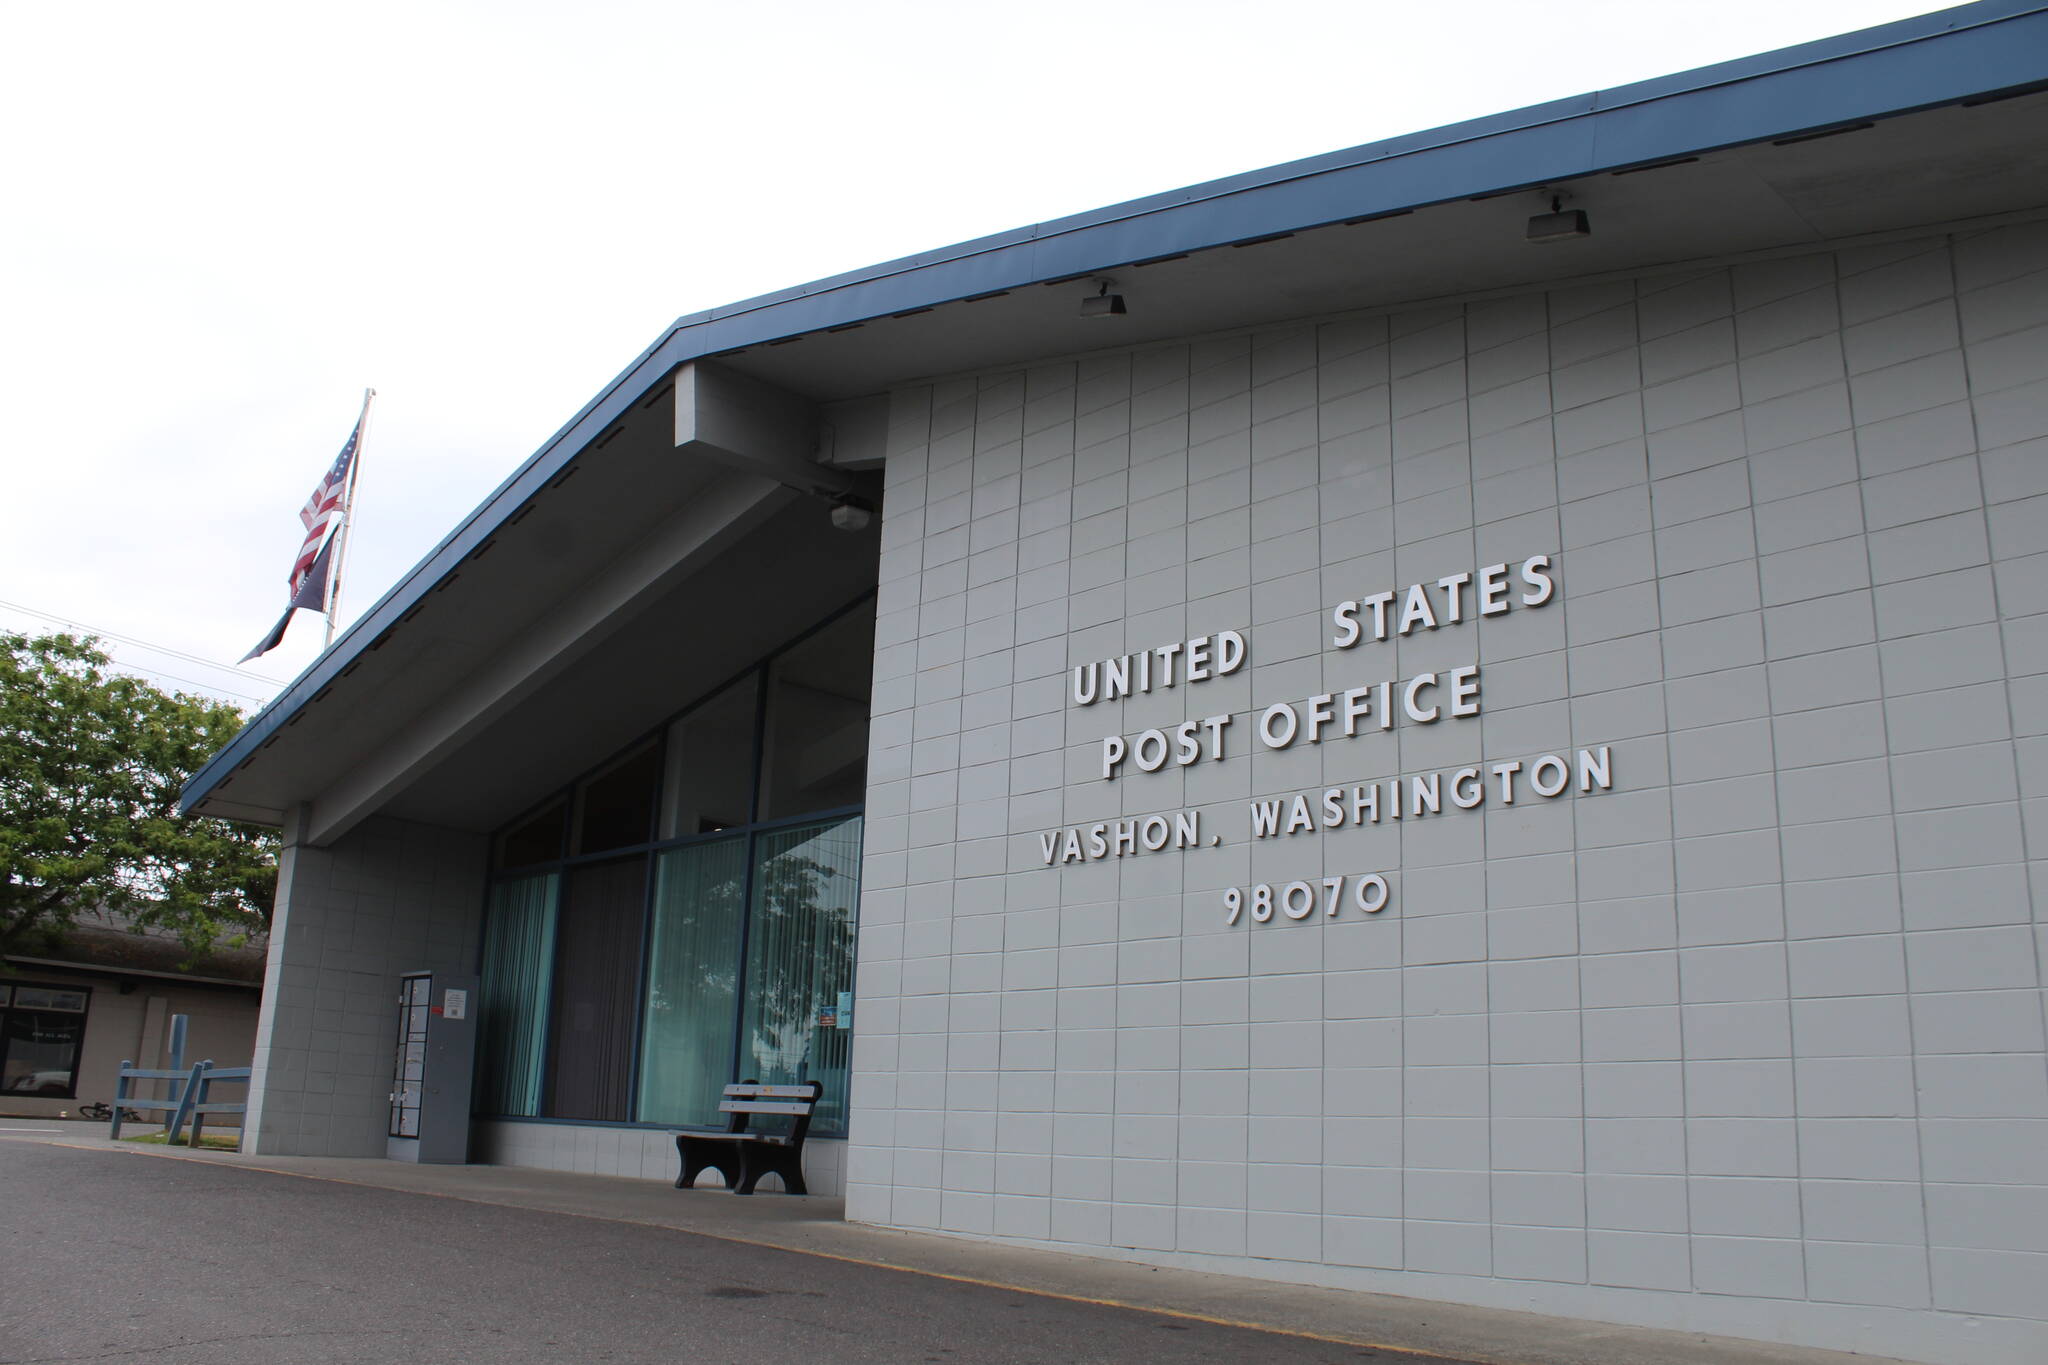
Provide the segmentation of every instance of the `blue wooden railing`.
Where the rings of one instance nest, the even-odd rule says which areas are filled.
[[[210,1099],[211,1085],[222,1082],[246,1085],[251,1076],[251,1068],[220,1068],[203,1059],[188,1070],[136,1068],[131,1061],[124,1061],[119,1072],[108,1137],[119,1140],[124,1116],[131,1111],[163,1111],[171,1116],[164,1122],[167,1143],[177,1143],[186,1121],[192,1122],[191,1146],[199,1146],[206,1117],[218,1115],[246,1115],[247,1102],[224,1102]],[[133,1081],[171,1081],[167,1095],[155,1099],[130,1094]]]
[[[217,1083],[247,1084],[252,1074],[252,1067],[220,1068],[203,1063],[195,1071],[192,1083],[186,1086],[187,1105],[172,1121],[167,1140],[175,1144],[185,1118],[189,1117],[192,1125],[190,1145],[195,1148],[200,1147],[204,1123],[209,1115],[247,1115],[246,1100],[238,1102],[213,1101],[209,1097],[211,1086]]]

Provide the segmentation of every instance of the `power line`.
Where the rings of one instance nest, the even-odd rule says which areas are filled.
[[[82,630],[90,634],[235,675],[243,679],[263,683],[275,689],[285,685],[282,680],[273,679],[235,665],[224,664],[172,647],[90,625],[72,618],[0,599],[0,606],[48,621]],[[233,695],[259,700],[264,700],[255,694],[233,692],[228,689],[217,689]],[[166,673],[162,675],[195,686],[207,685]]]
[[[120,657],[110,654],[109,661],[127,671],[146,673],[153,677],[187,685],[204,692],[264,705],[270,700],[269,696],[237,690],[167,672],[161,668],[133,662],[124,662]],[[75,626],[97,636],[103,634],[65,618],[0,601],[0,606],[20,611],[61,624]],[[173,650],[164,650],[168,654],[191,659],[207,666],[232,671],[196,656],[188,656]],[[146,648],[157,648],[141,641],[127,641],[122,637],[113,637]]]
[[[208,692],[248,701],[261,705],[267,703],[269,698],[256,694],[240,692],[172,674],[152,668],[147,671],[156,677],[184,684]]]

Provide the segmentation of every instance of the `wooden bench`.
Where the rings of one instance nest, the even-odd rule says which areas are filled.
[[[752,1194],[762,1175],[778,1174],[789,1194],[807,1195],[802,1169],[802,1149],[815,1107],[822,1093],[823,1083],[815,1080],[795,1085],[764,1085],[752,1080],[725,1086],[719,1111],[729,1116],[726,1133],[677,1133],[676,1140],[681,1166],[676,1188],[690,1188],[704,1169],[718,1169],[729,1191],[742,1195]],[[756,1115],[790,1119],[787,1132],[762,1132],[749,1128]]]

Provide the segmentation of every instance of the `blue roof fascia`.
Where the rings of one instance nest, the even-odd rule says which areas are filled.
[[[1377,216],[1891,116],[2048,81],[2048,4],[2037,0],[1985,1],[1687,72],[1480,118],[1199,184],[894,260],[680,318],[507,479],[184,786],[182,807],[199,802],[378,639],[592,440],[683,363],[775,340],[951,302],[978,294],[1105,272],[1128,264],[1350,220]]]
[[[1293,230],[1601,171],[1651,163],[1951,102],[1955,99],[2048,80],[2048,7],[2037,0],[1987,1],[1677,74],[1453,124],[1186,187],[913,255],[678,318],[674,330],[690,330],[861,286],[1142,220],[1155,257],[1247,239],[1231,230],[1158,237],[1162,213],[1343,171],[1361,171],[1429,152],[1432,163],[1418,180],[1370,197],[1379,203],[1333,196],[1336,217],[1297,218],[1284,212],[1260,216],[1257,235]],[[1600,130],[1599,153],[1536,170],[1517,161],[1524,145],[1494,147],[1499,172],[1470,181],[1455,172],[1473,167],[1446,154],[1506,135],[1537,133],[1574,120],[1595,120]],[[1149,257],[1079,252],[1069,273],[1086,273]],[[764,328],[751,338],[718,338],[729,349],[810,330]],[[906,295],[896,308],[952,301],[964,295],[939,290],[918,303]],[[1014,285],[1064,277],[1045,266],[1039,279],[1015,278]],[[1937,54],[1925,48],[1929,38],[1945,43]],[[862,319],[849,310],[830,324]]]

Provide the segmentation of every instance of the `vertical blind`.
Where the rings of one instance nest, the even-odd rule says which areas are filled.
[[[545,1104],[547,1117],[617,1122],[631,1119],[633,1045],[637,1016],[636,990],[645,917],[647,856],[641,855],[610,862],[575,866],[567,873],[557,944],[553,1003],[550,1012],[551,1060]]]
[[[747,838],[738,836],[672,849],[658,856],[649,974],[644,1009],[638,1115],[642,1122],[709,1126],[720,1122],[717,1106],[722,1086],[730,1081],[743,923]]]
[[[553,965],[558,875],[546,874],[500,880],[492,889],[484,951],[477,1089],[478,1112],[530,1117],[539,1113],[545,1059],[547,986]]]
[[[655,854],[650,915],[643,857],[572,867],[566,888],[555,873],[501,879],[493,888],[485,943],[477,1111],[489,1115],[717,1126],[721,1087],[745,1076],[773,1084],[817,1080],[824,1086],[814,1131],[845,1131],[862,820],[858,814],[695,842]],[[645,993],[636,999],[642,926],[649,942]]]
[[[844,1131],[851,1021],[845,1011],[850,1005],[858,897],[862,820],[855,815],[759,834],[747,950],[746,990],[741,1035],[740,1072],[767,1083],[819,1080],[825,1088],[814,1119],[823,1131]]]

